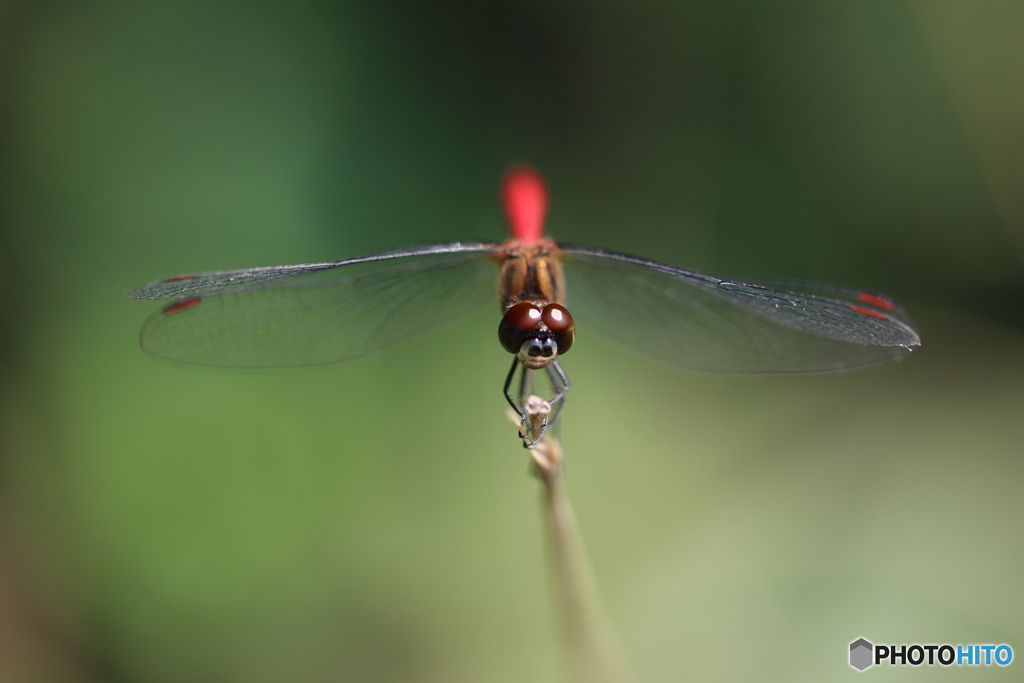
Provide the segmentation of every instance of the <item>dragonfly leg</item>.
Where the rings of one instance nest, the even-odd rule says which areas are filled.
[[[526,380],[524,367],[524,375],[520,382],[519,392],[517,397],[512,391],[512,386],[519,363],[518,359],[513,359],[512,365],[507,376],[504,386],[504,394],[509,404],[516,413],[521,419],[521,424],[525,425],[528,417],[522,404]]]
[[[547,428],[550,405],[541,398],[533,396],[533,377],[530,370],[515,359],[505,381],[504,392],[507,401],[520,419],[520,435],[523,439],[525,447],[531,447],[537,444],[543,437]],[[523,372],[516,383],[516,374],[518,370]],[[517,389],[512,388],[517,384]]]
[[[554,423],[557,419],[565,404],[565,399],[568,392],[571,388],[571,384],[566,374],[559,364],[557,360],[550,363],[547,367],[548,374],[557,394],[547,402],[555,407],[553,415],[549,418],[549,423]]]

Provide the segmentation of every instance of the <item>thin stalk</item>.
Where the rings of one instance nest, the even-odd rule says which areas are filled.
[[[531,450],[536,472],[543,485],[542,508],[545,519],[554,577],[554,585],[567,655],[568,678],[574,683],[629,683],[633,681],[626,659],[604,607],[597,584],[565,486],[560,444],[554,436],[548,435]]]

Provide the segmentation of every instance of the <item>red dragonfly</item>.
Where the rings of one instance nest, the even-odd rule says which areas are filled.
[[[519,165],[505,175],[500,192],[511,235],[504,243],[464,242],[407,248],[333,262],[251,268],[173,277],[130,291],[130,299],[174,299],[148,319],[139,335],[142,348],[155,357],[197,365],[237,368],[300,366],[340,362],[369,354],[451,320],[497,298],[503,316],[498,329],[499,342],[514,358],[504,386],[505,397],[521,419],[521,433],[527,446],[538,444],[563,407],[570,383],[558,360],[574,343],[575,321],[619,340],[631,350],[680,367],[713,372],[748,373],[816,372],[863,366],[901,357],[921,343],[907,312],[884,295],[837,286],[781,281],[722,279],[638,257],[587,246],[555,243],[543,234],[549,193],[538,171]],[[551,388],[539,411],[527,407],[539,370]]]

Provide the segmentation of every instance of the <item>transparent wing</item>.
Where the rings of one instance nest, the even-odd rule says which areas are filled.
[[[154,282],[128,292],[128,298],[157,300],[162,299],[185,299],[239,291],[271,285],[280,280],[346,267],[409,257],[453,253],[491,251],[498,249],[501,245],[474,242],[412,247],[349,259],[331,262],[262,267],[181,275]]]
[[[719,281],[736,283],[741,282],[768,289],[780,290],[785,292],[809,295],[815,298],[837,301],[847,306],[865,307],[885,314],[913,331],[916,339],[915,324],[903,307],[885,295],[874,292],[829,284],[813,283],[793,280],[772,278],[755,278],[745,277],[737,279],[724,276]]]
[[[901,357],[921,342],[904,310],[882,295],[834,286],[776,282],[781,288],[708,276],[648,260],[588,247],[560,245],[566,267],[566,302],[578,326],[596,328],[638,352],[678,366],[702,371],[748,373],[819,372],[868,365]]]
[[[214,367],[255,368],[311,365],[344,361],[371,353],[460,316],[485,303],[496,303],[496,262],[491,256],[493,245],[451,245],[398,252],[333,263],[231,271],[194,276],[186,280],[166,280],[134,291],[136,297],[180,299],[152,315],[141,331],[140,344],[150,355],[174,361]]]

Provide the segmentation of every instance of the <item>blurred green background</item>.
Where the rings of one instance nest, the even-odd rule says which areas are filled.
[[[612,343],[582,334],[564,364],[575,385],[562,425],[573,500],[614,620],[639,681],[832,681],[860,675],[846,665],[847,644],[861,635],[877,643],[1008,643],[1024,656],[1024,115],[1024,4],[901,2],[506,2],[502,3],[5,1],[0,11],[0,681],[562,681],[537,491],[499,395],[508,357],[494,339],[495,311],[489,310],[370,358],[331,368],[251,374],[182,369],[146,358],[136,345],[137,330],[156,305],[124,299],[129,288],[175,273],[342,258],[413,243],[502,238],[495,186],[508,162],[527,159],[543,170],[554,193],[549,228],[557,239],[594,244],[702,270],[837,282],[886,292],[905,304],[920,324],[924,345],[904,362],[843,376],[742,380],[690,375],[622,356]],[[936,671],[909,668],[871,671],[877,680],[920,681]],[[456,341],[464,352],[458,363],[436,361],[433,351]],[[984,680],[1020,680],[1019,661]],[[983,676],[963,667],[941,672],[950,681]]]

